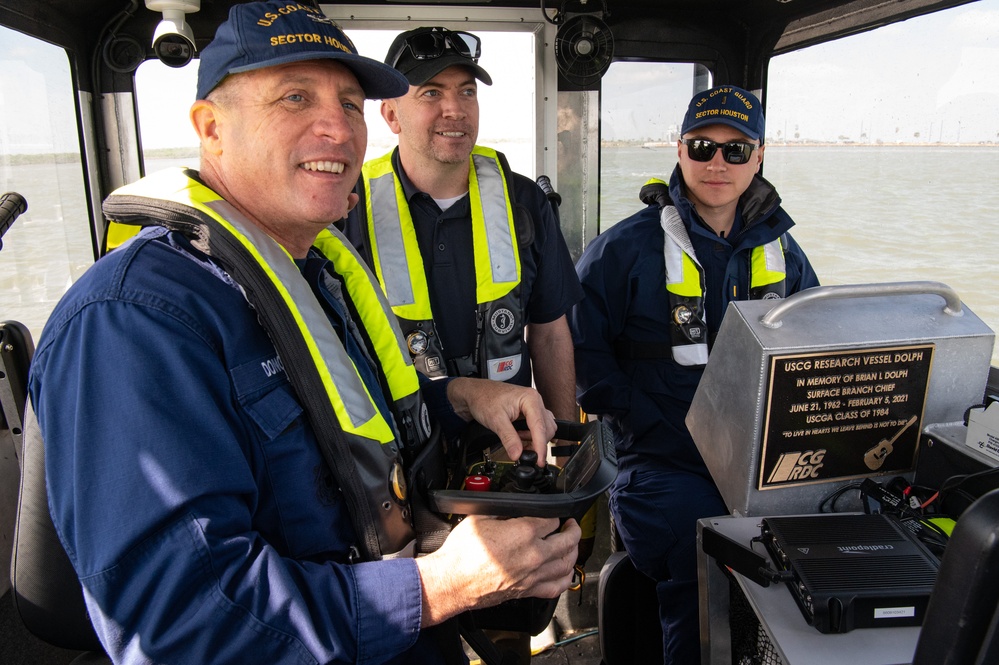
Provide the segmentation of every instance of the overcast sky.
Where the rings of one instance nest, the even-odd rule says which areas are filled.
[[[843,136],[858,142],[865,133],[868,140],[899,141],[999,141],[999,0],[982,1],[780,56],[770,61],[768,97],[765,101],[768,138],[782,137],[831,141]],[[605,117],[602,139],[609,140],[656,139],[680,123],[691,94],[691,67],[656,63],[615,63],[603,80],[602,106]],[[658,136],[648,136],[649,127],[663,132]]]
[[[999,0],[987,0],[916,19],[773,59],[769,71],[770,89],[767,104],[768,135],[773,136],[778,128],[792,138],[796,127],[801,138],[834,139],[841,134],[858,141],[862,132],[885,141],[917,139],[948,142],[999,141]]]

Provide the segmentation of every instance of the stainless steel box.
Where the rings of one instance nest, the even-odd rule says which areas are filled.
[[[922,427],[927,424],[961,420],[966,409],[983,400],[996,333],[964,305],[950,288],[935,282],[907,282],[903,283],[820,287],[802,292],[782,301],[742,301],[729,306],[685,423],[732,514],[744,516],[821,512],[820,503],[833,497],[834,492],[865,477],[902,475],[912,477]]]

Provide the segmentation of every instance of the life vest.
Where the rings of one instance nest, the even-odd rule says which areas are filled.
[[[511,194],[511,184],[500,152],[477,146],[472,149],[469,166],[469,186],[476,285],[476,345],[470,358],[446,360],[434,322],[425,270],[413,221],[401,182],[392,165],[392,153],[366,163],[363,170],[366,227],[374,271],[402,328],[409,350],[418,370],[431,377],[454,375],[473,375],[501,381],[515,377],[521,369],[525,318],[520,296],[521,268],[515,209]]]
[[[414,456],[431,435],[429,417],[419,393],[419,380],[383,295],[350,244],[336,230],[325,230],[317,240],[314,247],[332,262],[358,312],[390,392],[392,409],[404,451],[391,424],[381,413],[312,290],[288,252],[220,196],[197,180],[197,172],[170,168],[114,191],[104,202],[103,211],[112,223],[164,226],[193,238],[195,246],[220,263],[240,287],[274,342],[319,441],[323,453],[343,492],[364,559],[373,560],[407,551],[415,537],[403,465],[404,452]]]
[[[696,256],[689,236],[677,209],[669,202],[666,182],[653,178],[643,187],[641,198],[648,203],[654,201],[660,205],[660,222],[664,232],[665,281],[669,299],[671,325],[670,330],[672,358],[679,364],[687,366],[706,365],[708,358],[708,332],[704,307],[705,285],[703,269]],[[781,238],[752,249],[750,264],[750,299],[779,299],[785,296],[786,272],[784,254]]]

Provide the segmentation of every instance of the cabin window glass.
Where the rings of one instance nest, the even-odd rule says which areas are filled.
[[[999,330],[999,293],[995,288],[995,252],[999,244],[999,126],[995,121],[999,100],[999,0],[984,0],[776,57],[770,62],[766,100],[767,142],[764,164],[765,175],[780,190],[784,207],[798,223],[791,232],[804,248],[824,285],[927,280],[942,282],[955,290],[967,306],[994,330]],[[991,362],[999,366],[999,344]]]
[[[94,257],[78,135],[74,88],[68,56],[63,49],[0,26],[0,193],[16,192],[26,199],[27,209],[3,235],[0,256],[0,320],[16,320],[27,326],[36,341],[53,307],[72,283],[93,263]]]
[[[536,171],[535,160],[535,36],[530,32],[489,31],[467,28],[482,39],[480,63],[494,81],[491,86],[477,81],[477,93],[479,104],[478,144],[495,149],[505,154],[513,170],[533,179]],[[368,146],[366,159],[377,158],[395,147],[399,143],[382,118],[380,112],[380,100],[367,100],[365,107],[365,116],[368,129]],[[393,40],[402,30],[376,30],[352,28],[347,24],[346,31],[361,54],[382,61]],[[424,21],[419,25],[435,25],[434,21]]]
[[[695,89],[695,65],[684,63],[614,62],[601,80],[601,111],[600,210],[599,228],[602,232],[645,206],[639,201],[639,192],[644,183],[652,177],[668,181],[677,161],[677,143],[681,123],[690,99]]]
[[[529,32],[499,32],[475,31],[482,41],[482,55],[479,61],[493,79],[491,87],[479,82],[478,93],[480,112],[478,143],[504,152],[515,172],[534,178],[535,173],[535,101],[534,34]],[[198,166],[197,138],[188,118],[188,111],[195,96],[198,61],[194,60],[184,68],[170,68],[155,60],[147,60],[136,70],[135,80],[141,142],[146,174],[168,166]],[[381,117],[379,100],[368,100],[364,106],[368,134],[367,159],[378,157],[396,146],[397,140]],[[366,30],[354,28],[347,31],[361,54],[382,60],[398,30]]]
[[[135,72],[135,88],[140,137],[145,173],[150,174],[167,167],[180,166],[199,168],[198,138],[189,119],[189,110],[196,97],[198,62],[196,58],[183,68],[172,68],[155,59],[144,61]]]

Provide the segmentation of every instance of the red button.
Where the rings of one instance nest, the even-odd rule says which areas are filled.
[[[489,491],[491,488],[491,480],[488,476],[480,475],[472,475],[465,478],[465,489],[471,491]]]

